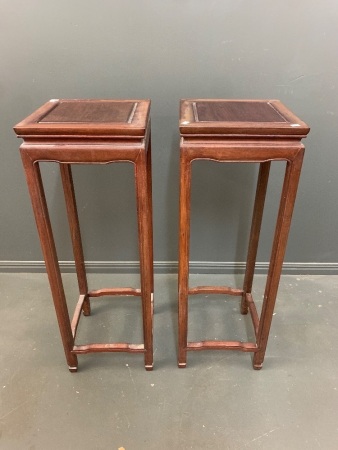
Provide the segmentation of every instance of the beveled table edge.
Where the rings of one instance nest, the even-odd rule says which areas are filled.
[[[277,136],[304,137],[309,133],[310,127],[286,107],[281,101],[274,99],[210,99],[190,98],[180,100],[180,112],[179,125],[180,133],[183,137],[195,135],[207,137],[212,136],[227,135],[244,137],[247,136],[260,136],[273,137]],[[246,122],[242,121],[238,122],[230,121],[196,122],[192,106],[195,102],[245,102],[268,103],[289,122]]]
[[[143,137],[149,122],[151,99],[51,99],[13,127],[18,137],[45,136],[61,137],[68,136],[91,136],[95,137],[100,136],[128,136]],[[81,123],[73,123],[69,122],[57,123],[44,123],[38,122],[63,101],[80,103],[83,102],[100,102],[135,103],[138,105],[135,112],[133,123],[117,122],[95,123],[91,122]]]

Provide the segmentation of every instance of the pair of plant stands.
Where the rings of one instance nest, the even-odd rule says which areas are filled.
[[[76,373],[78,366],[77,355],[94,352],[119,352],[144,353],[145,370],[153,370],[153,297],[154,293],[151,158],[150,101],[146,100],[51,100],[13,128],[23,142],[20,149],[62,340],[69,370]],[[186,367],[187,351],[206,350],[237,350],[254,353],[253,367],[260,370],[264,359],[299,180],[304,152],[304,147],[301,141],[309,132],[309,127],[277,100],[212,100],[190,99],[181,101],[180,114],[180,188],[178,338],[178,367]],[[189,255],[191,168],[194,160],[211,160],[220,162],[255,163],[260,164],[243,289],[237,289],[224,286],[205,286],[189,287]],[[129,162],[134,165],[135,179],[141,287],[137,288],[107,288],[89,291],[87,280],[71,168],[71,164],[107,164],[119,161]],[[96,296],[139,296],[142,302],[143,344],[124,343],[76,344],[76,335],[81,313],[89,317],[91,309],[90,300]],[[188,297],[198,294],[221,294],[241,297],[240,310],[242,314],[250,313],[256,338],[254,342],[222,341],[188,342]],[[71,321],[68,310],[39,166],[39,162],[59,162],[70,230],[79,289],[79,299]],[[256,258],[270,168],[273,161],[286,161],[286,168],[261,313],[259,318],[252,295],[252,288]]]

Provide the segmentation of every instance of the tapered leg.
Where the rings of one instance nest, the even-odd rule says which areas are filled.
[[[245,274],[243,288],[243,294],[241,304],[241,314],[248,314],[248,307],[246,299],[246,294],[251,293],[255,268],[258,246],[261,227],[266,194],[271,163],[271,161],[260,163],[260,167],[257,184],[255,201],[254,205],[252,223],[251,228]]]
[[[153,370],[153,328],[152,305],[152,285],[153,269],[150,256],[152,245],[150,238],[149,228],[151,227],[151,217],[150,215],[151,209],[149,193],[149,183],[147,175],[147,158],[145,149],[140,152],[135,165],[136,194],[137,199],[138,233],[140,260],[141,286],[142,296],[143,327],[145,354],[145,366],[146,370]]]
[[[71,168],[70,164],[60,164],[60,169],[64,192],[71,237],[72,244],[75,263],[80,294],[86,296],[88,292],[88,287],[86,275],[83,251],[82,243],[81,239],[80,228],[77,210],[76,201],[73,183]],[[88,297],[86,297],[82,307],[84,315],[90,315],[90,301]]]
[[[254,354],[253,365],[254,369],[261,369],[264,359],[274,309],[278,288],[286,247],[291,221],[303,159],[304,149],[300,149],[299,153],[293,161],[287,163],[280,203],[269,268],[264,296],[260,321],[257,338],[257,345],[259,350]]]
[[[21,149],[21,154],[26,175],[29,190],[34,213],[43,253],[56,313],[69,370],[73,372],[77,370],[78,363],[76,355],[72,353],[74,343],[64,291],[58,261],[51,225],[38,162],[33,162],[29,156],[29,152]]]
[[[148,190],[147,197],[148,195],[149,212],[148,216],[149,224],[148,230],[149,234],[149,254],[150,264],[153,269],[153,224],[152,201],[152,174],[151,151],[151,135],[149,141],[147,152],[147,184]],[[152,312],[154,308],[154,301],[153,297],[154,293],[154,273],[152,269],[151,274],[151,281],[152,303]]]
[[[187,357],[187,345],[188,323],[188,294],[189,272],[189,250],[190,228],[190,202],[191,180],[191,162],[187,160],[181,150],[180,173],[180,202],[179,209],[180,213],[179,226],[179,263],[178,286],[179,297],[178,302],[178,366],[182,368],[186,367]]]

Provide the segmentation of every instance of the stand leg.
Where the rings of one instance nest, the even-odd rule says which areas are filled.
[[[70,164],[60,164],[60,169],[64,193],[68,219],[70,230],[72,244],[75,263],[80,295],[87,295],[88,289],[85,267],[82,243],[81,239],[80,228],[77,210],[75,194],[73,183],[71,168]],[[84,301],[82,309],[85,316],[90,316],[90,301],[87,296]]]
[[[252,222],[250,236],[245,275],[244,280],[242,301],[241,302],[241,314],[248,314],[248,307],[246,299],[246,294],[251,293],[253,281],[256,260],[261,227],[263,214],[268,182],[271,163],[271,161],[260,163],[260,167],[257,184],[255,201],[254,205]]]
[[[147,185],[148,189],[149,209],[149,225],[148,229],[149,235],[149,252],[150,264],[153,269],[153,223],[152,200],[152,174],[151,151],[151,135],[149,141],[147,152]],[[152,269],[151,274],[151,291],[154,295],[154,273]],[[152,299],[152,311],[154,307],[153,296]]]
[[[143,325],[143,329],[145,353],[145,366],[146,370],[153,370],[153,328],[152,305],[152,285],[153,269],[150,258],[152,246],[150,239],[151,218],[150,214],[151,210],[149,191],[149,183],[147,175],[147,160],[146,151],[142,150],[139,155],[135,164],[136,195],[137,199],[138,233],[140,260],[141,286],[142,296]]]
[[[263,303],[257,339],[258,352],[254,353],[253,363],[253,367],[258,370],[262,368],[275,304],[278,288],[286,247],[297,190],[304,153],[303,147],[294,160],[287,163],[280,203],[271,257],[267,279]]]
[[[67,362],[71,372],[77,371],[78,364],[76,355],[72,353],[74,343],[69,316],[60,271],[48,210],[46,201],[38,162],[32,161],[29,156],[29,152],[21,149],[21,154],[25,171],[32,204],[45,262],[56,313]]]
[[[180,171],[180,219],[179,226],[179,263],[178,286],[179,290],[178,311],[178,366],[182,368],[186,367],[187,359],[187,345],[188,323],[188,294],[189,272],[189,250],[190,228],[190,202],[191,180],[191,162],[186,160],[181,152]]]

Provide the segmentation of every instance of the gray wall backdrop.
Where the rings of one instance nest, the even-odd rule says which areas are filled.
[[[338,106],[338,5],[337,1],[293,0],[74,0],[0,0],[0,149],[1,153],[0,176],[1,189],[0,256],[2,267],[19,267],[21,262],[43,260],[40,249],[18,150],[20,142],[12,130],[13,125],[51,98],[152,98],[155,259],[165,270],[174,267],[166,262],[177,262],[178,211],[178,101],[183,97],[236,98],[278,98],[311,126],[310,136],[305,140],[306,155],[286,258],[289,263],[310,270],[338,270],[338,226],[337,199],[338,185],[337,128]],[[255,165],[229,165],[210,163],[195,163],[193,174],[191,260],[228,263],[244,261],[257,169]],[[137,261],[135,205],[132,166],[113,164],[105,167],[75,167],[74,174],[86,259],[90,261]],[[57,166],[51,164],[43,170],[60,259],[66,261],[72,259],[64,206]],[[268,261],[281,181],[282,163],[277,163],[272,173],[258,261]]]

